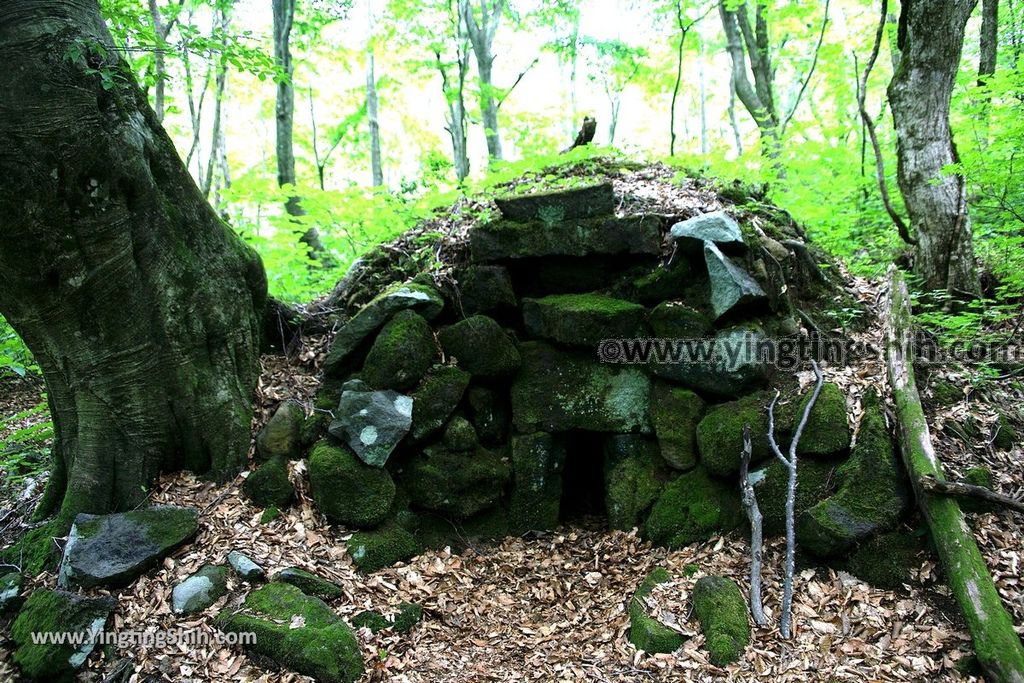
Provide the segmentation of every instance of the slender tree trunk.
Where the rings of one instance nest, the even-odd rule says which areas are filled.
[[[736,93],[735,82],[731,76],[729,86],[730,86],[728,110],[727,111],[731,129],[733,133],[735,146],[737,151],[737,156],[742,156],[743,152],[742,135],[740,130],[736,113]]]
[[[217,26],[215,32],[220,36],[221,52],[218,59],[214,85],[214,107],[211,137],[211,149],[207,164],[207,169],[201,187],[205,199],[209,198],[217,168],[216,164],[220,155],[220,146],[223,141],[222,118],[222,107],[226,90],[227,68],[228,63],[225,55],[227,35],[230,23],[230,16],[227,9],[222,7],[216,11]]]
[[[55,426],[52,475],[39,514],[59,511],[65,524],[78,512],[101,513],[138,506],[158,472],[183,468],[229,476],[244,464],[250,441],[250,423],[267,283],[259,257],[233,234],[203,199],[111,40],[96,0],[20,0],[7,6],[0,27],[0,118],[0,174],[0,216],[0,311],[28,344],[43,371]],[[66,58],[73,49],[84,51],[80,61]]]
[[[367,50],[366,93],[367,105],[367,113],[369,125],[372,181],[373,186],[380,188],[384,183],[382,164],[379,118],[379,105],[376,84],[374,49],[373,38],[373,28],[374,24],[372,7],[368,7],[369,25],[369,32],[370,38]]]
[[[980,33],[978,74],[979,78],[979,85],[983,85],[987,78],[995,73],[997,60],[998,44],[998,0],[982,0],[982,24]]]
[[[670,106],[670,156],[675,156],[676,142],[677,138],[676,129],[676,108],[683,75],[683,64],[685,40],[688,30],[684,20],[682,0],[676,0],[675,5],[677,24],[679,35],[676,58],[676,71]]]
[[[296,174],[293,141],[294,115],[294,100],[293,67],[290,49],[290,35],[295,15],[295,0],[272,0],[275,63],[282,73],[282,77],[278,83],[275,112],[276,126],[276,152],[278,172],[278,183],[280,187],[291,186],[291,193],[285,207],[288,214],[295,217],[304,216],[300,198],[295,194]],[[311,258],[318,259],[324,257],[325,251],[316,227],[308,227],[299,240],[309,247]]]
[[[166,36],[161,12],[156,0],[148,0],[148,7],[158,44],[154,52],[154,60],[153,64],[156,81],[154,87],[154,109],[158,122],[162,123],[165,115],[165,93],[166,65],[163,41]]]
[[[978,0],[952,0],[945,2],[922,0],[903,1],[901,11],[898,42],[903,56],[888,89],[897,138],[898,181],[917,241],[914,268],[927,288],[945,290],[958,296],[979,294],[980,285],[975,265],[965,179],[960,174],[944,174],[945,167],[958,161],[949,121],[950,99],[959,65],[966,23]]]
[[[480,17],[475,14],[470,0],[459,0],[460,13],[476,59],[480,88],[480,105],[489,159],[495,161],[503,159],[503,155],[498,118],[499,104],[494,95],[493,76],[493,64],[495,57],[493,53],[493,43],[505,5],[505,0],[480,0]]]
[[[700,57],[698,77],[699,77],[700,117],[700,135],[701,153],[703,157],[707,157],[710,151],[708,135],[706,98],[706,80],[705,49],[704,40],[700,41]]]

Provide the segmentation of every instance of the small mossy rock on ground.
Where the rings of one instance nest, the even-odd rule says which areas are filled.
[[[394,618],[393,628],[396,633],[404,634],[409,632],[422,621],[423,615],[423,607],[417,604],[408,602],[404,602],[399,604],[397,613]]]
[[[397,312],[378,334],[366,357],[361,374],[362,379],[374,389],[391,389],[403,391],[416,385],[438,359],[438,350],[431,328],[425,319],[413,311],[406,310]]]
[[[493,446],[503,443],[507,440],[509,425],[511,421],[511,409],[509,403],[508,396],[492,389],[480,386],[474,386],[467,391],[467,398],[469,405],[469,416],[482,443],[489,446]]]
[[[728,485],[711,477],[705,469],[701,466],[680,476],[666,485],[661,495],[655,503],[645,523],[644,536],[654,544],[671,548],[679,548],[694,542],[706,539],[716,533],[726,532],[736,528],[743,521],[738,486]]]
[[[872,391],[864,399],[864,413],[857,442],[848,461],[838,468],[837,477],[839,484],[837,493],[798,516],[797,530],[800,546],[818,557],[830,557],[844,553],[858,543],[877,533],[892,529],[909,508],[912,500],[901,463],[896,453],[881,410],[879,397]]]
[[[261,515],[260,520],[260,524],[266,525],[271,523],[282,515],[280,509],[275,506],[270,506],[265,509]]]
[[[470,374],[454,366],[437,366],[427,374],[412,395],[413,405],[411,428],[410,432],[413,438],[418,441],[422,440],[438,430],[445,424],[461,400],[470,382]]]
[[[921,567],[920,553],[925,549],[925,543],[923,539],[911,533],[898,531],[880,534],[861,544],[848,558],[847,569],[850,573],[874,587],[889,590],[900,590],[904,584],[912,581],[915,571]]]
[[[22,575],[18,572],[10,572],[0,577],[0,615],[4,615],[20,606],[21,600]]]
[[[287,462],[282,456],[275,456],[257,467],[245,480],[243,484],[243,490],[253,503],[261,507],[287,507],[294,498],[294,487],[289,479]]]
[[[685,471],[696,466],[698,459],[698,451],[696,435],[697,426],[704,415],[706,410],[705,402],[695,393],[684,388],[672,386],[663,382],[655,382],[652,387],[651,400],[651,421],[657,438],[661,456],[667,464],[678,470]]]
[[[458,284],[453,297],[457,314],[466,316],[514,309],[519,304],[514,291],[510,274],[505,267],[493,265],[473,265],[458,273]]]
[[[386,519],[396,495],[395,483],[387,470],[366,465],[344,447],[335,445],[325,440],[314,446],[309,458],[309,476],[311,496],[321,512],[331,521],[358,528],[374,527]]]
[[[57,638],[65,637],[58,634],[93,634],[101,632],[116,604],[113,597],[89,598],[58,590],[37,589],[28,597],[11,628],[11,638],[15,646],[13,659],[27,679],[47,683],[71,682],[95,647],[92,638],[86,637],[81,644],[59,643],[34,644],[32,635],[51,633]]]
[[[475,377],[492,378],[508,376],[516,371],[520,364],[520,355],[513,340],[494,319],[476,314],[444,329],[437,335],[448,358],[455,357],[458,365]]]
[[[106,515],[79,514],[76,518],[65,546],[57,584],[62,588],[74,587],[91,588],[99,586],[118,588],[126,586],[146,571],[156,566],[166,557],[192,539],[198,531],[198,511],[193,508],[166,506],[156,506],[135,511]]]
[[[705,242],[711,242],[727,253],[743,253],[746,247],[739,224],[723,210],[699,215],[673,225],[669,231],[669,239],[688,254],[699,254],[702,250]]]
[[[218,618],[220,628],[227,633],[255,633],[255,642],[244,644],[247,650],[270,659],[284,667],[323,683],[352,683],[364,674],[364,666],[360,647],[351,628],[320,599],[303,594],[297,587],[275,581],[250,593],[244,601],[243,610],[224,610]]]
[[[680,259],[670,265],[666,266],[659,266],[653,270],[633,279],[628,289],[631,296],[643,304],[650,305],[678,297],[690,280],[692,272],[688,261]]]
[[[565,294],[553,295],[538,299],[524,299],[522,305],[523,319],[527,332],[532,336],[555,341],[564,345],[589,347],[595,351],[601,340],[638,337],[642,334],[647,313],[643,306],[623,300],[595,293],[585,294]]]
[[[345,387],[354,387],[343,390],[338,408],[328,430],[331,435],[346,443],[363,462],[374,467],[383,467],[399,442],[406,436],[411,428],[414,403],[413,398],[391,391],[362,391],[359,384],[347,383]]]
[[[365,573],[370,573],[409,559],[422,552],[422,547],[413,534],[393,520],[376,529],[354,533],[347,544],[348,552],[358,569]]]
[[[650,572],[634,593],[629,602],[628,612],[630,620],[629,640],[638,649],[650,654],[671,653],[680,648],[686,639],[683,635],[671,629],[652,617],[647,612],[646,600],[657,584],[671,582],[671,577],[665,568],[657,567]]]
[[[651,310],[648,320],[650,326],[657,337],[665,339],[702,339],[707,337],[712,328],[711,321],[704,314],[681,301],[671,300],[660,303]],[[674,296],[679,296],[677,291]]]
[[[366,628],[375,633],[389,628],[392,624],[380,613],[373,610],[364,610],[353,617],[351,621],[353,628],[359,629]]]
[[[434,287],[416,283],[392,285],[364,306],[338,332],[333,339],[323,365],[326,375],[336,377],[344,373],[352,361],[352,357],[359,348],[397,312],[403,310],[415,310],[430,322],[443,310],[444,300]]]
[[[685,337],[690,342],[673,347],[660,358],[656,355],[647,366],[654,375],[676,382],[705,393],[726,397],[734,397],[764,385],[768,375],[768,366],[759,351],[766,338],[763,329],[755,324],[745,324],[717,331],[712,339]]]
[[[238,551],[230,551],[227,557],[228,563],[237,576],[243,580],[252,583],[262,582],[266,580],[266,571],[248,556]]]
[[[553,225],[565,221],[611,214],[615,211],[616,201],[612,184],[607,182],[584,187],[496,197],[494,201],[505,218],[509,220],[521,222],[538,221]]]
[[[743,425],[749,425],[751,437],[751,464],[754,465],[772,456],[771,449],[767,439],[767,415],[766,408],[772,396],[767,392],[756,392],[735,401],[711,407],[697,426],[697,440],[701,463],[714,475],[731,478],[738,477],[743,449]],[[779,448],[786,448],[781,440]]]
[[[207,564],[172,588],[171,605],[173,613],[180,615],[185,615],[203,611],[212,605],[227,592],[227,577],[228,573],[226,567]]]
[[[704,249],[705,261],[708,271],[711,289],[711,304],[715,317],[719,319],[741,307],[752,311],[756,306],[766,307],[768,299],[766,294],[757,281],[720,251],[713,243],[705,242]]]
[[[537,432],[532,434],[515,435],[511,438],[512,484],[509,502],[509,514],[512,534],[521,535],[532,530],[546,530],[555,528],[558,524],[562,489],[562,476],[566,454],[563,444],[549,433]]]
[[[433,446],[412,457],[403,470],[401,480],[413,503],[422,508],[462,518],[469,517],[498,503],[511,474],[509,466],[496,454],[482,447],[467,451],[455,451],[442,446]]]
[[[1016,430],[1004,413],[1000,413],[993,428],[992,444],[996,449],[1003,450],[1009,450],[1013,448],[1018,438]]]
[[[611,433],[650,432],[650,379],[636,367],[602,364],[593,359],[565,352],[540,342],[525,342],[520,348],[524,364],[513,382],[511,393],[514,424],[521,433],[537,431],[558,432],[576,429]]]
[[[621,218],[610,217],[575,220],[570,226],[553,227],[541,221],[518,223],[506,220],[497,221],[477,226],[469,231],[471,257],[478,263],[533,257],[556,256],[587,256],[595,254],[643,254],[655,256],[660,255],[661,241],[659,219],[648,216],[629,216]]]
[[[749,475],[755,482],[755,491],[758,503],[763,519],[763,530],[765,537],[785,534],[785,511],[789,471],[786,466],[773,457],[765,466]],[[837,479],[835,463],[807,459],[798,462],[798,482],[795,499],[795,519],[800,520],[803,513],[825,500],[835,492]],[[798,527],[798,547],[803,548],[803,538]]]
[[[660,495],[668,478],[664,461],[658,454],[657,443],[638,435],[615,435],[606,440],[604,452],[605,507],[610,528],[628,531],[634,528],[642,528],[647,513]]]
[[[739,587],[732,579],[718,576],[708,576],[698,580],[692,594],[693,611],[700,624],[705,637],[705,644],[713,664],[722,667],[739,660],[750,641],[751,629],[749,624],[747,604]]]
[[[301,456],[301,431],[306,418],[303,408],[295,403],[287,401],[279,405],[270,419],[256,437],[256,452],[259,460],[265,461],[275,457],[294,459]]]
[[[344,592],[340,586],[298,567],[289,567],[282,570],[275,576],[274,580],[292,585],[298,588],[305,594],[323,599],[334,599],[342,596]]]
[[[810,414],[798,445],[798,454],[809,456],[829,456],[845,452],[849,447],[851,439],[851,431],[848,423],[846,400],[840,388],[835,383],[825,383]],[[777,421],[784,426],[787,433],[795,429],[812,395],[813,391],[809,390],[799,403],[791,402],[777,411]]]
[[[979,466],[966,469],[963,476],[963,482],[972,485],[994,490],[994,485],[991,471],[987,467]],[[961,510],[978,513],[999,511],[999,504],[972,497],[958,499]]]

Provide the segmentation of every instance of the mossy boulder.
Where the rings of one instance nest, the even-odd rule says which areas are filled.
[[[999,413],[993,429],[991,440],[992,444],[996,449],[1003,450],[1009,450],[1013,448],[1018,438],[1017,431],[1004,413]]]
[[[706,539],[716,533],[726,532],[738,527],[743,518],[738,487],[728,485],[709,476],[704,467],[698,467],[667,484],[653,507],[644,527],[644,536],[656,545],[679,548],[694,542]]]
[[[622,433],[650,431],[650,379],[636,367],[601,364],[589,357],[583,357],[556,349],[542,342],[527,342],[521,345],[523,364],[513,383],[511,392],[513,417],[516,428],[523,433],[537,431],[558,432],[576,429],[603,432]]]
[[[648,614],[646,602],[654,588],[659,584],[671,581],[671,577],[667,570],[660,566],[651,571],[638,587],[629,602],[628,612],[630,620],[629,640],[638,649],[651,654],[675,652],[686,641],[684,636],[666,626]]]
[[[642,304],[649,305],[672,299],[677,298],[691,279],[692,273],[689,262],[684,259],[679,259],[667,266],[660,266],[632,280],[630,288],[632,296]]]
[[[701,312],[681,301],[675,300],[664,301],[653,308],[649,315],[648,322],[656,337],[664,339],[693,340],[707,338],[712,328],[712,322]]]
[[[289,567],[282,570],[276,575],[275,580],[292,585],[300,589],[305,594],[327,600],[338,598],[344,594],[343,589],[336,584],[298,567]]]
[[[693,611],[704,633],[706,646],[712,663],[717,666],[726,666],[738,660],[750,642],[751,630],[749,623],[747,604],[739,587],[732,579],[718,576],[708,576],[698,580],[692,594]]]
[[[305,413],[301,405],[287,401],[278,406],[270,419],[256,437],[256,452],[259,459],[264,461],[276,457],[295,459],[301,456],[301,432],[305,417]]]
[[[695,467],[698,461],[697,426],[707,410],[705,403],[696,393],[684,388],[672,386],[663,382],[655,382],[652,387],[651,402],[651,421],[658,441],[661,457],[673,468],[684,471]]]
[[[425,509],[464,518],[497,504],[510,477],[510,467],[498,455],[482,447],[478,447],[468,451],[457,451],[437,445],[425,449],[420,453],[412,457],[403,470],[401,480],[414,504]]]
[[[605,445],[604,454],[605,506],[610,528],[624,530],[642,527],[648,511],[660,495],[668,478],[665,463],[658,454],[657,443],[638,435],[618,435],[609,438]]]
[[[887,590],[898,590],[913,580],[915,571],[921,567],[920,553],[926,548],[923,539],[912,533],[897,531],[880,534],[866,541],[856,548],[847,561],[847,568],[849,572],[872,586]]]
[[[615,211],[616,201],[612,185],[609,181],[577,188],[561,189],[495,197],[495,202],[504,217],[509,220],[523,222],[538,220],[552,224],[578,219],[611,214]]]
[[[507,269],[496,265],[473,265],[458,273],[458,285],[453,297],[458,314],[469,316],[481,313],[510,310],[516,307],[518,303],[513,287],[511,277]]]
[[[257,467],[246,479],[243,485],[243,489],[247,496],[257,505],[263,507],[287,507],[294,498],[294,487],[289,479],[287,462],[282,456],[275,456]]]
[[[877,394],[870,392],[865,399],[865,409],[857,443],[848,461],[837,469],[838,490],[836,494],[810,508],[798,517],[797,531],[801,547],[820,557],[830,557],[846,552],[857,543],[880,532],[892,529],[909,508],[912,499],[903,471],[888,431]]]
[[[455,415],[448,423],[445,427],[441,442],[443,446],[453,451],[464,452],[474,450],[478,444],[478,437],[472,424],[465,418],[459,415]]]
[[[403,391],[416,385],[438,359],[438,349],[431,329],[425,318],[410,310],[404,310],[395,314],[379,333],[366,357],[361,374],[362,379],[370,386],[376,389],[391,389]]]
[[[410,632],[413,628],[421,622],[423,618],[423,607],[417,604],[408,602],[399,603],[398,610],[394,618],[393,628],[396,633],[402,634]]]
[[[71,682],[95,647],[94,641],[87,636],[101,631],[116,605],[113,597],[90,598],[58,590],[37,589],[28,597],[11,628],[11,639],[15,646],[13,659],[27,679],[49,683]],[[33,643],[34,634],[54,634],[51,638],[63,638],[65,633],[83,635],[82,644],[58,643]]]
[[[785,533],[785,511],[789,473],[788,468],[773,457],[764,467],[749,475],[756,481],[755,488],[759,508],[763,517],[763,531],[766,536],[780,535]],[[804,513],[828,498],[836,490],[837,466],[833,463],[807,459],[798,461],[798,481],[795,500],[795,517],[798,521]],[[803,548],[803,536],[798,532],[798,545]]]
[[[22,575],[15,570],[14,572],[9,572],[0,577],[0,617],[21,605],[21,599]]]
[[[470,381],[470,374],[454,366],[438,366],[429,371],[412,395],[413,402],[411,434],[416,441],[424,439],[441,428],[446,422],[462,399]]]
[[[270,506],[265,509],[261,515],[260,520],[260,524],[266,525],[271,523],[281,516],[281,510],[275,506]]]
[[[190,541],[198,531],[198,509],[169,506],[154,506],[134,511],[107,515],[79,514],[76,518],[65,546],[57,584],[62,588],[74,586],[85,588],[101,586],[116,588],[127,586],[144,572],[158,565],[167,556]]]
[[[509,503],[509,514],[513,533],[518,535],[533,530],[553,529],[558,525],[562,487],[562,475],[566,455],[563,444],[550,434],[541,432],[513,436],[510,445],[512,468],[512,484]]]
[[[648,364],[648,370],[657,376],[714,396],[735,397],[765,385],[768,374],[768,367],[761,351],[766,339],[763,329],[757,324],[749,323],[720,330],[711,338],[686,336],[674,338],[685,342],[666,347],[653,347],[654,352]]]
[[[846,400],[840,388],[835,383],[825,383],[810,414],[798,445],[798,454],[812,457],[819,456],[831,456],[847,452],[850,445],[851,431],[848,422]],[[812,395],[812,390],[808,390],[799,402],[791,402],[780,408],[778,413],[780,426],[785,429],[787,436],[795,429]]]
[[[337,377],[346,373],[353,363],[357,351],[365,346],[371,336],[376,332],[397,312],[408,309],[415,310],[427,320],[434,320],[444,307],[444,301],[436,289],[428,285],[410,282],[405,284],[396,284],[391,286],[368,303],[340,329],[333,339],[324,363],[325,373],[330,377]]]
[[[287,668],[323,683],[352,683],[363,675],[364,667],[360,647],[351,628],[320,599],[306,595],[295,586],[274,582],[253,591],[246,597],[243,611],[225,610],[218,616],[218,625],[227,633],[255,633],[254,641],[243,645],[250,651],[268,658]]]
[[[638,304],[595,293],[583,294],[557,294],[538,299],[524,299],[522,307],[524,324],[528,333],[535,337],[551,340],[568,346],[582,346],[595,349],[602,340],[620,338],[634,338],[642,333],[647,310]]]
[[[392,625],[383,614],[374,610],[364,610],[353,617],[351,621],[353,627],[357,629],[365,628],[369,629],[372,633],[377,633],[390,627]]]
[[[394,500],[396,491],[395,483],[387,470],[366,465],[345,448],[322,440],[313,449],[309,458],[309,477],[311,494],[318,507],[331,521],[358,528],[375,527],[386,518]]]
[[[174,614],[184,615],[203,611],[212,605],[227,592],[227,580],[228,572],[226,567],[207,564],[172,588],[171,604]]]
[[[482,443],[489,446],[497,445],[506,441],[511,420],[511,410],[509,403],[508,396],[490,388],[475,385],[468,390],[467,395],[469,406],[469,416]]]
[[[767,439],[767,416],[766,407],[772,398],[768,392],[757,392],[737,400],[711,407],[698,425],[696,434],[701,463],[714,475],[731,478],[738,476],[743,448],[743,425],[749,425],[751,437],[751,464],[757,464],[773,455]]]
[[[370,573],[409,559],[422,552],[422,547],[413,534],[394,521],[390,521],[375,530],[355,532],[347,544],[348,552],[358,569],[363,572]]]
[[[443,329],[438,336],[446,355],[455,358],[459,366],[475,377],[491,378],[507,376],[515,372],[520,366],[520,355],[513,340],[494,319],[480,315],[475,315]]]
[[[479,263],[545,256],[587,256],[597,254],[641,254],[658,256],[662,247],[659,220],[653,216],[611,217],[574,220],[571,229],[560,229],[542,220],[520,223],[504,220],[496,221],[477,226],[469,232],[471,257]]]

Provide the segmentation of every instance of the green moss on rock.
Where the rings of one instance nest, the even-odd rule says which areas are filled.
[[[281,510],[275,506],[265,508],[260,518],[260,523],[264,525],[269,524],[281,516]]]
[[[725,666],[738,660],[750,641],[751,630],[749,625],[747,604],[737,584],[731,579],[718,576],[709,576],[698,580],[692,593],[693,609],[694,613],[701,625],[705,638],[705,644],[713,664],[717,666]]]
[[[311,495],[321,511],[332,521],[359,528],[372,527],[381,523],[387,516],[395,496],[395,484],[387,470],[366,465],[344,447],[321,441],[314,448],[309,457],[309,475]]]
[[[298,588],[305,594],[323,599],[334,599],[342,596],[344,592],[340,586],[298,567],[287,567],[277,574],[275,581],[287,583]]]
[[[661,457],[673,468],[684,471],[692,468],[697,464],[698,454],[696,431],[699,423],[706,411],[706,406],[703,400],[692,391],[679,387],[674,387],[663,382],[655,382],[652,387],[651,402],[651,419],[658,441]]]
[[[410,432],[414,440],[421,440],[440,429],[446,422],[461,400],[470,382],[470,374],[454,366],[437,366],[428,373],[412,395],[413,403],[412,424]]]
[[[643,275],[632,280],[631,287],[633,294],[637,300],[644,304],[653,304],[678,297],[691,277],[691,267],[687,259],[678,259],[670,266],[660,266]]]
[[[255,642],[244,644],[247,649],[275,661],[285,667],[324,683],[352,683],[365,673],[361,650],[353,632],[329,606],[317,598],[306,595],[295,586],[274,582],[250,593],[244,603],[244,611],[225,610],[218,617],[219,627],[228,633],[255,633]]]
[[[377,336],[364,362],[361,377],[367,384],[376,389],[391,389],[402,391],[415,386],[436,361],[438,353],[432,330],[424,318],[410,310],[404,310],[395,314]]]
[[[825,383],[810,414],[798,446],[798,454],[810,456],[826,456],[844,452],[849,448],[851,437],[847,416],[846,400],[839,387],[832,383]],[[794,430],[811,396],[810,390],[796,406],[796,410],[788,415],[782,415],[785,410],[780,411],[780,423],[785,426],[787,433]]]
[[[401,479],[413,503],[422,508],[465,518],[494,505],[501,499],[505,485],[510,477],[510,468],[498,455],[481,447],[468,451],[455,451],[439,446],[433,446],[412,457],[402,472]]]
[[[299,405],[290,401],[286,401],[279,406],[270,419],[256,437],[256,450],[259,460],[268,460],[275,457],[298,458],[301,453],[301,429],[306,417],[303,408]]]
[[[538,299],[524,299],[522,308],[524,322],[527,332],[536,337],[552,340],[565,345],[595,348],[604,339],[635,337],[642,333],[647,311],[638,304],[595,293],[581,294],[557,294]]]
[[[772,456],[767,437],[767,416],[766,407],[772,398],[768,392],[758,392],[737,400],[711,407],[697,426],[697,441],[702,463],[713,475],[732,478],[738,476],[743,445],[743,428],[746,423],[750,426],[752,446],[751,464],[756,464]]]
[[[380,613],[373,610],[364,610],[353,617],[351,621],[353,627],[357,629],[366,628],[375,633],[389,628],[392,624]]]
[[[642,527],[648,511],[661,494],[667,479],[665,463],[659,455],[657,445],[648,439],[637,435],[618,435],[610,438],[605,444],[605,506],[610,528],[624,530]]]
[[[347,543],[348,551],[358,569],[363,572],[370,573],[409,559],[420,553],[423,550],[413,534],[395,522],[390,521],[377,529],[355,533]]]
[[[541,432],[513,436],[510,445],[512,468],[512,484],[509,502],[511,529],[514,534],[523,534],[529,531],[553,529],[558,525],[562,488],[562,475],[566,455],[563,444],[550,434]]]
[[[712,328],[712,323],[704,314],[680,301],[672,300],[662,302],[653,309],[649,316],[649,324],[656,336],[665,339],[701,339],[708,336]]]
[[[661,623],[647,613],[646,600],[657,584],[669,582],[671,577],[665,568],[657,567],[651,571],[637,589],[629,602],[628,610],[630,621],[629,640],[638,649],[651,654],[675,652],[685,641],[684,636]]]
[[[257,505],[263,507],[287,507],[291,502],[294,496],[294,488],[289,480],[287,461],[281,456],[276,456],[257,467],[246,479],[243,485],[243,489],[247,496]]]
[[[760,511],[763,517],[763,531],[766,536],[782,535],[785,531],[785,510],[788,481],[788,469],[780,462],[774,458],[757,472],[752,473],[754,477],[761,477],[755,488]],[[803,513],[825,500],[833,493],[836,487],[836,466],[832,463],[808,459],[798,462],[798,483],[795,500],[795,518],[799,520]],[[803,547],[802,536],[798,536],[798,546]]]
[[[414,627],[422,621],[423,615],[423,607],[417,604],[408,602],[399,603],[397,615],[395,615],[393,628],[396,633],[403,634],[410,632]]]
[[[444,329],[438,335],[446,356],[455,358],[459,366],[475,377],[492,378],[506,376],[515,372],[520,364],[520,355],[512,338],[491,318],[476,314]]]
[[[1000,413],[993,428],[992,444],[996,449],[1005,450],[1009,450],[1013,448],[1017,440],[1017,433],[1010,421],[1004,413]]]
[[[994,485],[991,471],[987,467],[981,466],[969,468],[964,472],[963,479],[965,483],[986,488],[992,490]],[[968,512],[980,513],[998,511],[998,505],[978,498],[966,497],[958,500],[961,509]]]
[[[852,574],[873,586],[888,590],[898,590],[913,579],[913,572],[921,566],[920,552],[925,548],[924,541],[916,535],[905,532],[889,532],[877,535],[860,545],[849,557],[847,567]]]
[[[737,487],[727,485],[711,477],[702,466],[680,476],[668,484],[654,505],[644,527],[644,536],[656,545],[677,548],[705,539],[716,533],[725,532],[736,528],[742,521],[739,491]]]

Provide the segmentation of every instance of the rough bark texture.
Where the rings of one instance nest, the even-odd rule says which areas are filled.
[[[888,376],[896,409],[902,458],[913,483],[918,504],[927,523],[949,585],[964,614],[978,658],[986,674],[986,681],[1024,683],[1024,649],[1015,631],[1012,619],[1004,607],[983,559],[955,499],[930,493],[920,485],[925,476],[944,481],[943,468],[934,450],[915,381],[911,340],[912,316],[906,284],[899,271],[893,266],[888,275],[888,292],[883,311],[886,323],[884,345]]]
[[[493,43],[505,6],[505,0],[479,0],[480,14],[475,14],[470,0],[460,0],[460,10],[476,60],[481,89],[480,98],[481,116],[484,127],[489,158],[493,161],[504,159],[500,135],[498,118],[499,104],[494,96],[493,75],[493,64],[495,57],[493,53]]]
[[[975,266],[965,182],[961,175],[943,173],[943,168],[958,161],[949,121],[950,99],[960,60],[965,27],[977,0],[953,0],[946,2],[931,0],[904,0],[901,9],[898,42],[902,57],[888,89],[897,138],[898,181],[917,241],[914,267],[927,288],[945,290],[957,295],[974,295],[981,290]]]
[[[99,513],[134,507],[159,471],[182,468],[225,475],[235,473],[245,460],[250,440],[250,422],[266,282],[260,258],[234,235],[205,202],[112,43],[95,0],[24,0],[7,4],[0,25],[0,58],[6,66],[0,74],[0,227],[0,310],[33,351],[45,377],[55,428],[53,472],[40,514],[60,509],[62,521],[81,511]]]

